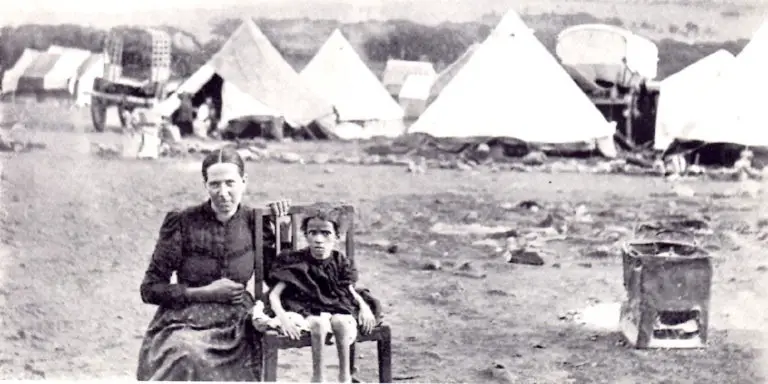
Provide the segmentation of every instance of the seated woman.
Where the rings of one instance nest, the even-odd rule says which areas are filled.
[[[350,347],[358,336],[358,323],[364,333],[369,333],[378,323],[375,312],[379,307],[378,302],[365,292],[356,291],[357,272],[352,260],[335,249],[342,229],[343,219],[333,211],[329,213],[320,212],[308,215],[302,220],[301,229],[307,240],[308,248],[281,255],[275,259],[269,279],[275,282],[274,287],[268,296],[271,309],[279,320],[283,333],[294,339],[301,337],[301,330],[296,321],[297,317],[304,318],[311,335],[313,372],[312,382],[324,382],[324,365],[323,346],[328,332],[334,332],[339,360],[339,383],[351,382],[350,361]]]
[[[162,224],[157,243],[140,288],[142,301],[159,306],[147,329],[139,354],[137,373],[137,380],[224,381],[260,381],[260,364],[254,360],[255,346],[251,341],[250,312],[255,300],[245,288],[254,272],[253,226],[255,222],[253,211],[241,203],[247,182],[243,160],[234,149],[226,148],[213,151],[202,162],[203,181],[210,198],[206,202],[178,211],[168,212]],[[290,202],[282,201],[269,205],[276,216],[287,215]],[[271,221],[265,221],[265,244],[274,244],[275,239]],[[270,248],[274,258],[274,248],[266,246],[265,258],[269,257]],[[176,272],[178,283],[171,284],[171,275]]]

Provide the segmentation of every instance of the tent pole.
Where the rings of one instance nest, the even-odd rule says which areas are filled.
[[[626,137],[629,143],[633,148],[635,144],[633,133],[633,110],[635,98],[633,97],[635,96],[634,91],[631,91],[625,99],[625,103],[626,105],[625,109],[626,113],[625,121],[626,133]]]

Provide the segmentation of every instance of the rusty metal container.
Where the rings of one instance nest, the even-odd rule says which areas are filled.
[[[621,331],[627,342],[635,348],[699,348],[706,347],[709,318],[712,274],[713,270],[709,253],[696,245],[695,240],[691,243],[668,240],[643,240],[627,242],[623,247],[623,279],[628,299],[621,305],[620,325]]]

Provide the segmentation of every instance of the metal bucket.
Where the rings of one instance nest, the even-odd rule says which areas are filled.
[[[712,269],[709,253],[697,245],[693,234],[683,231],[663,230],[656,233],[655,239],[645,239],[626,242],[622,247],[623,261],[623,282],[627,295],[627,301],[623,303],[620,318],[622,332],[629,343],[638,348],[697,348],[706,344],[708,324]],[[667,337],[663,332],[681,328],[680,324],[688,324],[695,321],[695,329],[680,336]],[[690,242],[675,240],[658,239],[659,235],[668,233],[678,233],[693,237]]]
[[[625,242],[622,246],[624,285],[627,289],[632,271],[641,266],[644,260],[648,258],[655,258],[660,260],[658,261],[673,263],[680,262],[684,263],[689,262],[694,259],[710,258],[709,252],[698,246],[694,233],[678,230],[661,230],[656,232],[653,239],[648,238]],[[663,234],[681,234],[690,238],[690,242],[668,239],[659,239],[658,237]],[[636,228],[635,235],[636,237],[638,232]]]

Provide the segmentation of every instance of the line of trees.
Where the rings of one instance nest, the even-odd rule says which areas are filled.
[[[481,41],[487,37],[491,30],[490,26],[479,22],[455,24],[446,23],[433,27],[419,24],[405,20],[391,20],[392,30],[388,34],[381,36],[373,36],[367,39],[363,47],[366,56],[372,61],[383,62],[390,58],[427,61],[434,63],[437,67],[442,68],[459,58],[473,43]]]
[[[361,56],[373,63],[382,63],[391,58],[410,60],[428,60],[440,69],[454,61],[473,43],[483,40],[489,33],[496,20],[485,20],[467,23],[445,23],[435,26],[423,25],[405,20],[349,24],[344,25],[334,21],[304,19],[300,20],[259,20],[259,24],[265,34],[293,66],[298,69],[311,58],[327,37],[330,29],[337,27],[348,35],[353,34],[364,37],[359,48]],[[44,50],[53,45],[81,48],[94,52],[102,52],[108,31],[74,24],[50,25],[28,24],[15,27],[0,27],[0,67],[10,68],[26,48]],[[174,45],[172,52],[172,70],[179,77],[189,76],[213,55],[240,23],[240,19],[225,19],[212,25],[212,38],[203,45],[187,32],[168,26],[158,27],[172,34]],[[660,60],[659,74],[662,78],[719,49],[727,49],[736,55],[746,43],[745,39],[720,43],[704,43],[692,45],[665,38],[658,42]],[[146,76],[151,61],[151,37],[144,29],[124,26],[116,28],[124,37],[123,64],[127,75]],[[608,24],[621,25],[621,21],[615,18],[602,20],[585,13],[566,15],[550,15],[546,17],[547,27],[537,28],[537,37],[553,53],[557,32],[570,25],[599,22]],[[303,45],[291,44],[290,38],[311,42]],[[534,16],[530,21],[534,27],[542,22]],[[376,28],[370,26],[377,23]]]

